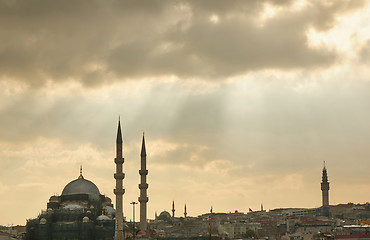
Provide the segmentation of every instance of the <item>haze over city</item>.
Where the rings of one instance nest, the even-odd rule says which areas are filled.
[[[0,0],[0,225],[25,224],[27,219],[36,217],[51,195],[61,193],[65,185],[79,176],[80,164],[85,178],[94,182],[102,193],[114,200],[115,143],[118,119],[120,115],[124,143],[125,173],[124,215],[130,220],[132,213],[130,202],[138,199],[141,137],[145,131],[148,175],[148,219],[154,218],[155,212],[170,211],[173,199],[176,206],[176,215],[182,215],[186,203],[188,216],[195,216],[209,211],[212,205],[215,212],[258,210],[262,202],[266,209],[285,207],[319,207],[321,203],[321,173],[325,160],[330,184],[330,203],[364,203],[370,200],[369,168],[370,116],[370,2],[361,0],[312,1],[272,0],[250,1],[191,0],[177,1],[56,1],[36,0],[24,1]]]

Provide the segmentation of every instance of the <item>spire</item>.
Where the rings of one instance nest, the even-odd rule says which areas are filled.
[[[175,215],[175,206],[174,201],[173,199],[172,208],[172,216],[174,219]]]
[[[80,165],[80,174],[78,178],[79,179],[84,179],[83,175],[82,174],[82,165]]]
[[[140,190],[140,196],[138,199],[140,203],[140,229],[146,231],[147,229],[147,203],[149,199],[148,200],[147,192],[148,186],[146,177],[148,173],[148,171],[146,168],[146,152],[145,143],[144,132],[143,134],[142,142],[141,157],[141,169],[139,170],[140,180],[139,188]]]
[[[326,183],[327,182],[328,182],[327,172],[325,164],[325,160],[324,162],[324,165],[322,173],[322,182]]]
[[[141,153],[141,157],[146,157],[146,149],[145,144],[144,131],[143,133],[142,144]]]
[[[185,203],[184,212],[184,216],[186,219],[187,215],[187,210],[186,205]]]
[[[117,144],[122,143],[122,137],[121,130],[120,119],[119,117],[118,127],[117,134],[117,138],[116,142]]]
[[[325,164],[325,160],[324,162],[324,166],[322,172],[322,180],[321,184],[322,196],[322,206],[324,207],[328,207],[329,205],[329,188],[330,190],[328,179],[327,172]],[[326,216],[329,213],[325,213]]]
[[[125,174],[123,172],[123,165],[124,161],[123,154],[123,146],[122,135],[121,130],[120,119],[119,117],[118,126],[116,144],[116,156],[114,160],[114,161],[116,165],[116,172],[114,175],[114,179],[116,179],[116,186],[114,190],[113,188],[113,191],[116,196],[116,234],[115,239],[123,239],[123,218],[124,220],[123,213],[123,194],[125,193],[125,189],[123,187],[123,179],[125,178]]]

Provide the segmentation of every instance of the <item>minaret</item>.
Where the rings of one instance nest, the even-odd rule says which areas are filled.
[[[172,208],[172,218],[175,218],[175,208],[174,201],[173,199]]]
[[[116,174],[115,172],[114,177],[116,180],[116,188],[114,189],[114,193],[116,196],[116,222],[115,239],[118,240],[123,240],[123,193],[124,195],[125,191],[123,188],[123,180],[125,176],[126,175],[122,172],[124,160],[122,152],[123,144],[121,130],[120,121],[119,119],[118,126],[116,144],[116,157],[114,161],[116,165]]]
[[[148,171],[146,168],[146,153],[145,142],[144,133],[143,135],[142,141],[141,156],[141,169],[139,170],[140,178],[141,176],[141,181],[139,185],[140,193],[140,198],[139,196],[138,200],[140,203],[140,229],[146,231],[147,229],[147,204],[148,200],[147,193],[148,185],[146,181],[146,177],[148,173]]]
[[[184,218],[188,217],[187,216],[187,210],[186,205],[185,203],[184,212]]]
[[[322,180],[321,184],[322,196],[322,206],[324,207],[328,207],[329,205],[329,184],[327,175],[327,171],[325,165],[325,161],[324,163],[324,167],[322,173]]]
[[[80,174],[78,178],[79,179],[84,179],[83,175],[82,174],[82,165],[80,165]]]

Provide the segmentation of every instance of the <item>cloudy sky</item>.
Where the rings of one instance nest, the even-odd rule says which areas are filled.
[[[149,194],[148,217],[153,218],[155,212],[170,211],[173,199],[176,205],[176,216],[182,216],[185,202],[190,216],[208,212],[211,204],[216,212],[257,210],[262,202],[266,210],[281,207],[317,207],[321,205],[321,171],[325,160],[331,185],[330,204],[366,202],[370,200],[369,170],[370,166],[370,2],[362,0],[254,0],[226,1],[216,0],[142,1],[126,0],[92,1],[0,0],[0,224],[25,224],[26,219],[33,218],[44,208],[51,194],[61,194],[65,185],[79,176],[79,166],[83,165],[85,178],[94,182],[102,192],[113,199],[115,142],[118,115],[123,128],[125,165],[125,186],[124,213],[130,220],[133,212],[129,202],[138,198],[140,147],[143,130],[147,141]]]

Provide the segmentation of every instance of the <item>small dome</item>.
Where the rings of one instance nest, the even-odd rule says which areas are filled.
[[[81,220],[85,223],[90,221],[89,217],[85,216],[85,217]]]
[[[164,211],[162,212],[161,212],[157,219],[160,220],[167,221],[171,221],[171,216],[169,212],[165,211]]]
[[[94,196],[99,196],[100,194],[99,190],[96,185],[92,182],[83,178],[79,178],[77,179],[72,181],[65,186],[62,192],[62,195],[69,195],[82,194],[86,194]]]
[[[59,197],[54,195],[55,196],[51,196],[49,200],[49,202],[59,202]]]
[[[101,215],[97,217],[97,220],[100,221],[107,221],[111,220],[108,216],[104,215]]]
[[[108,197],[105,197],[105,202],[111,204],[112,200]]]
[[[115,214],[115,209],[113,207],[109,206],[105,206],[104,208],[105,212],[109,215],[111,215]]]
[[[48,221],[44,218],[41,218],[40,220],[40,224],[46,224],[47,222]]]

